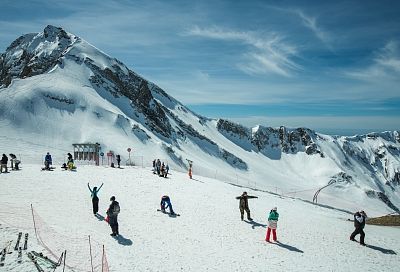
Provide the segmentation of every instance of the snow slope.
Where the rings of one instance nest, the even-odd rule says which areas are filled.
[[[242,188],[212,179],[197,176],[191,181],[186,174],[173,171],[167,180],[153,175],[150,168],[130,167],[115,169],[106,167],[80,166],[77,172],[56,170],[51,172],[40,171],[40,165],[26,164],[22,170],[0,175],[0,244],[11,239],[15,241],[18,231],[29,232],[29,250],[35,249],[51,256],[35,239],[30,208],[30,203],[34,207],[39,234],[50,250],[58,256],[67,248],[67,264],[76,268],[65,271],[90,271],[89,250],[87,236],[91,235],[93,251],[95,271],[101,271],[99,258],[101,245],[105,246],[110,271],[271,271],[397,271],[400,264],[399,258],[400,246],[398,242],[399,228],[366,225],[366,248],[348,240],[354,224],[346,220],[353,216],[343,211],[321,207],[300,200]],[[115,195],[121,206],[119,220],[121,237],[117,240],[109,236],[110,227],[105,223],[92,215],[90,194],[87,188],[88,181],[93,186],[105,183],[99,194],[100,202],[100,214],[104,216],[111,195]],[[264,242],[268,211],[275,206],[280,214],[277,233],[280,244]],[[236,197],[245,190],[259,198],[248,200],[254,222],[241,221]],[[22,264],[16,263],[17,253],[7,254],[4,271],[35,271],[34,266],[24,254]],[[160,196],[168,194],[171,198],[174,209],[181,217],[170,217],[155,210],[159,207]],[[61,234],[56,238],[55,233]]]
[[[128,159],[127,148],[132,147],[135,164],[149,166],[153,159],[158,158],[168,162],[171,167],[184,172],[187,167],[186,159],[194,161],[194,174],[286,195],[299,197],[311,201],[315,193],[333,180],[334,184],[321,191],[318,198],[319,203],[350,210],[368,208],[374,216],[400,210],[400,133],[395,131],[348,137],[322,135],[305,128],[270,128],[259,126],[250,129],[226,120],[213,120],[194,113],[154,84],[141,77],[119,61],[109,56],[79,37],[53,26],[47,26],[43,32],[23,35],[11,44],[0,57],[0,152],[17,154],[24,163],[41,164],[45,152],[51,152],[57,165],[65,162],[65,154],[72,151],[72,143],[96,142],[101,144],[103,153],[112,150],[121,155],[124,162]]]

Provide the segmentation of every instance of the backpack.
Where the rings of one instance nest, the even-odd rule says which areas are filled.
[[[115,215],[116,215],[120,213],[120,207],[118,202],[117,201],[114,205],[112,213]]]

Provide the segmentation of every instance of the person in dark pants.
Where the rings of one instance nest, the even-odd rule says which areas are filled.
[[[119,235],[118,215],[120,211],[120,207],[118,202],[115,200],[115,196],[112,196],[110,199],[111,203],[108,210],[107,209],[108,222],[110,226],[112,231],[111,236],[115,236]]]
[[[103,184],[103,182],[99,188],[95,187],[93,187],[93,191],[90,187],[89,182],[87,185],[89,190],[91,193],[92,202],[93,208],[93,214],[96,215],[99,209],[98,203],[99,205],[99,199],[97,195],[101,188],[102,188]]]
[[[4,173],[8,173],[8,169],[7,167],[8,161],[8,157],[4,154],[2,154],[2,157],[0,163],[0,173],[3,173],[3,169],[5,169]]]
[[[52,163],[52,158],[49,152],[46,153],[48,154],[46,154],[44,163],[45,165],[45,170],[50,170]]]
[[[241,215],[241,219],[243,222],[244,216],[244,212],[245,210],[247,214],[247,218],[250,222],[251,221],[253,220],[250,215],[250,212],[248,204],[248,199],[253,198],[259,198],[255,196],[251,196],[247,195],[247,192],[242,192],[244,193],[240,196],[235,198],[240,200],[239,207]]]
[[[354,225],[355,229],[353,233],[351,234],[350,239],[352,241],[356,241],[355,238],[356,235],[360,234],[360,244],[364,246],[365,246],[364,237],[365,239],[365,234],[363,230],[364,229],[367,216],[365,212],[361,210],[361,211],[355,213],[354,216]]]
[[[165,213],[166,208],[169,208],[171,216],[172,215],[176,214],[175,213],[173,210],[172,205],[170,199],[170,197],[166,195],[165,195],[161,197],[160,207],[162,212]]]
[[[120,155],[116,155],[116,159],[118,166],[118,168],[120,168],[120,164],[121,160]]]

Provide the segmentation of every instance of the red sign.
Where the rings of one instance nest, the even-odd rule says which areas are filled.
[[[107,155],[109,157],[111,157],[115,155],[111,152],[108,152]]]
[[[130,152],[131,152],[131,148],[128,148],[127,151]]]

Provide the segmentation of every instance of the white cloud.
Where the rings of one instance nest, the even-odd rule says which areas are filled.
[[[290,59],[297,54],[297,48],[284,42],[283,37],[275,33],[271,33],[263,36],[259,33],[248,31],[235,31],[223,29],[218,27],[202,28],[196,26],[184,33],[187,35],[196,36],[227,41],[236,41],[251,47],[243,55],[246,62],[237,64],[238,68],[249,74],[268,74],[272,73],[287,77],[291,76],[294,71],[302,69],[300,66]]]
[[[302,20],[303,24],[313,32],[318,39],[331,49],[330,41],[331,41],[330,35],[319,26],[315,17],[307,16],[303,11],[299,10],[292,11],[297,14]]]
[[[376,55],[373,59],[371,64],[367,67],[363,69],[348,71],[345,74],[349,77],[365,81],[381,83],[382,82],[394,81],[398,82],[400,79],[400,46],[399,42],[395,41],[389,41],[386,45],[375,54]]]

